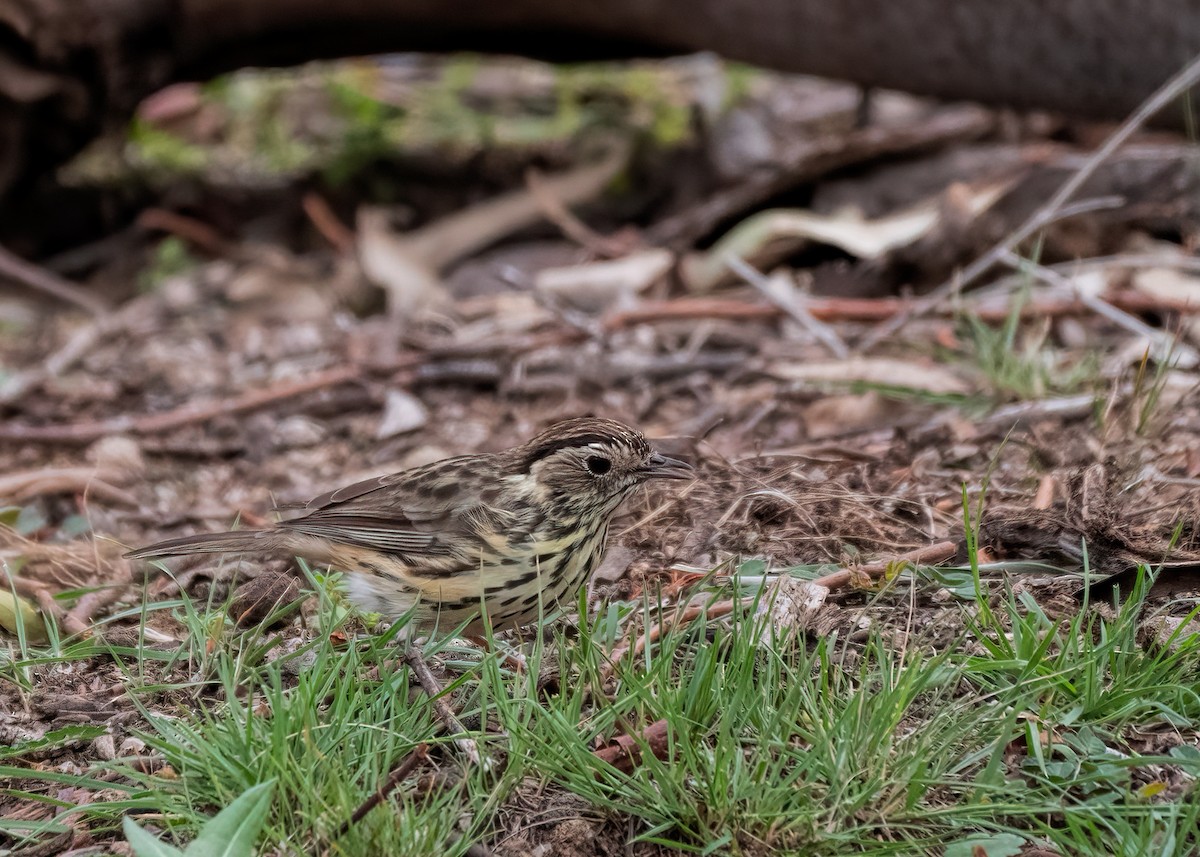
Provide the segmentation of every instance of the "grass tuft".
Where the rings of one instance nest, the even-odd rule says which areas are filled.
[[[1194,747],[1200,702],[1194,679],[1200,660],[1198,637],[1176,637],[1167,646],[1145,647],[1138,636],[1153,575],[1146,570],[1132,596],[1119,606],[1087,605],[1070,618],[1053,618],[1027,593],[981,577],[985,569],[971,562],[972,596],[957,603],[966,629],[952,645],[933,649],[917,632],[900,647],[882,627],[859,639],[778,635],[752,607],[711,626],[699,622],[669,631],[658,644],[617,664],[607,696],[599,683],[622,627],[658,620],[650,605],[615,604],[599,610],[578,630],[559,622],[549,643],[533,643],[526,675],[502,668],[498,659],[446,645],[428,647],[427,658],[450,667],[448,692],[465,727],[494,765],[487,769],[468,766],[412,681],[392,631],[355,639],[348,615],[314,577],[323,617],[309,632],[282,637],[232,627],[221,605],[173,601],[167,608],[187,631],[179,651],[110,648],[145,719],[139,734],[159,764],[151,769],[132,759],[93,763],[76,778],[31,763],[34,756],[84,736],[62,732],[6,752],[0,778],[9,797],[53,801],[58,783],[84,784],[109,798],[66,810],[50,821],[0,821],[0,833],[30,843],[80,814],[97,834],[117,833],[125,814],[182,847],[222,808],[259,783],[276,783],[262,839],[279,853],[461,853],[481,839],[502,853],[510,836],[535,836],[555,804],[607,826],[612,835],[697,854],[784,851],[839,854],[1010,853],[1037,843],[1067,853],[1184,854],[1200,849],[1200,800],[1191,784],[1200,773],[1200,752]],[[670,740],[662,759],[647,753],[631,773],[622,773],[593,751],[665,719]],[[431,745],[430,759],[381,806],[337,839],[333,834],[401,759],[422,742]],[[4,665],[4,678],[98,656],[95,644],[44,654],[21,653]],[[901,599],[918,578],[904,577],[884,596]],[[554,665],[560,674],[556,693],[537,682]],[[537,794],[544,810],[530,812],[530,794]]]

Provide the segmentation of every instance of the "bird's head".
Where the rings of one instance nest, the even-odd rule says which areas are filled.
[[[545,499],[559,508],[611,512],[631,490],[650,479],[690,479],[694,472],[692,466],[654,451],[641,433],[617,421],[602,418],[584,417],[556,423],[514,451],[517,467],[532,478]]]

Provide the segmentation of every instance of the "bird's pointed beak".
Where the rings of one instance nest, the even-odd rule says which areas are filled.
[[[690,479],[694,477],[695,473],[694,467],[686,462],[665,456],[655,451],[648,460],[642,471],[645,478],[678,479]]]

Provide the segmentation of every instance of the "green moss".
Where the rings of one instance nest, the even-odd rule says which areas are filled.
[[[739,63],[729,62],[724,65],[726,85],[722,106],[722,110],[727,110],[739,104],[748,97],[755,82],[762,77],[762,71],[754,67]]]
[[[139,290],[143,292],[152,291],[161,285],[166,279],[183,273],[195,267],[198,261],[192,254],[183,240],[174,236],[168,236],[158,243],[146,269],[140,273],[138,280]]]
[[[134,160],[138,162],[151,171],[164,171],[179,174],[193,174],[201,171],[209,164],[210,154],[206,148],[191,143],[169,132],[139,120],[135,119],[130,127],[129,142]]]
[[[466,159],[483,150],[510,149],[520,152],[565,143],[596,127],[634,131],[659,148],[675,148],[690,139],[695,98],[674,69],[648,63],[559,65],[548,67],[554,83],[546,102],[529,104],[529,91],[486,95],[478,83],[493,61],[468,53],[447,58],[432,81],[402,82],[403,103],[389,103],[389,68],[373,59],[311,65],[292,71],[245,70],[216,78],[200,88],[205,117],[203,143],[189,140],[186,131],[167,130],[139,120],[131,124],[121,156],[103,155],[111,169],[88,169],[83,182],[117,182],[133,176],[155,183],[189,177],[250,185],[316,174],[338,187],[380,162],[398,159],[402,153],[435,152],[450,161]],[[744,94],[755,72],[744,67],[731,67],[730,90]]]

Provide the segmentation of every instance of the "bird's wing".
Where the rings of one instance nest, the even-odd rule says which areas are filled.
[[[309,514],[279,524],[288,531],[414,558],[421,556],[446,557],[461,550],[460,539],[501,530],[512,515],[483,502],[467,487],[476,480],[463,478],[470,472],[479,473],[480,458],[455,459],[404,472],[373,478],[326,493],[304,505]],[[483,473],[492,473],[484,462]]]

